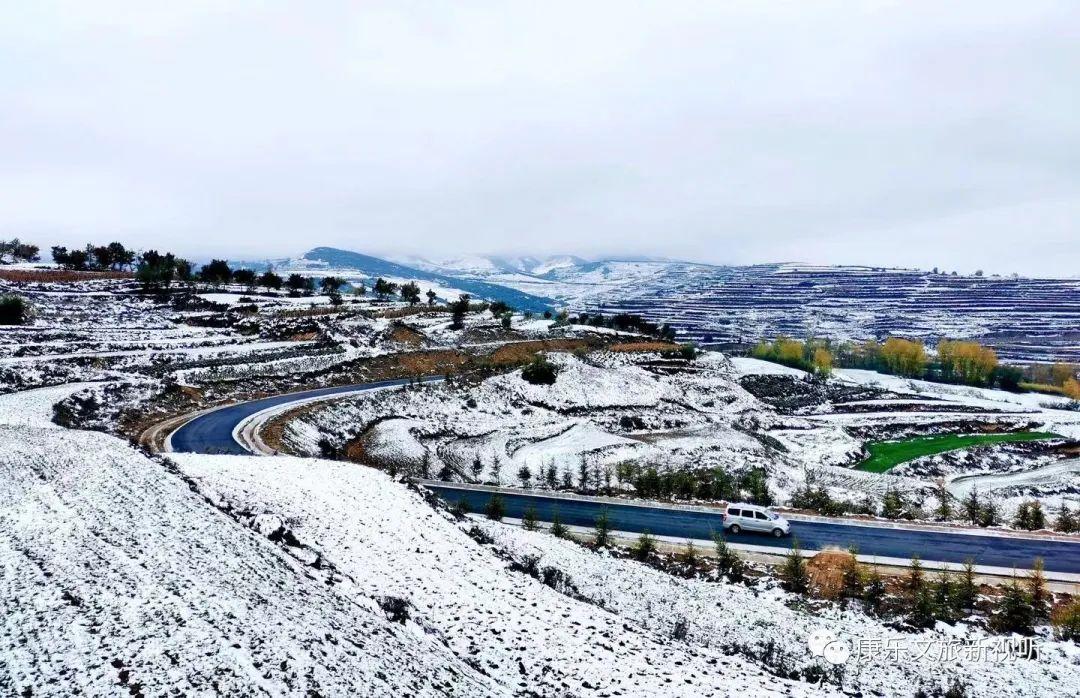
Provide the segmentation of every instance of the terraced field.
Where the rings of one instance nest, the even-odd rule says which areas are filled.
[[[600,293],[576,296],[582,310],[637,313],[657,322],[672,322],[683,338],[709,344],[741,344],[781,334],[856,339],[894,334],[935,340],[942,337],[975,338],[993,347],[1003,359],[1018,361],[1080,361],[1080,279],[1043,279],[955,276],[916,271],[845,267],[808,268],[783,265],[727,267],[666,263],[664,273],[651,276],[648,283],[606,286]]]

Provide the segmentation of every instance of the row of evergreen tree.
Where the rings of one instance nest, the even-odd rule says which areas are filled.
[[[832,498],[825,487],[816,485],[811,475],[805,483],[793,491],[790,503],[793,508],[810,510],[829,516],[840,516],[846,514],[863,514],[895,520],[912,520],[928,518],[941,522],[960,521],[982,527],[998,526],[1005,523],[998,506],[992,497],[980,495],[977,489],[972,489],[962,501],[957,502],[941,482],[936,490],[937,505],[929,514],[894,487],[885,491],[880,507],[869,496],[854,504]],[[1062,533],[1080,533],[1080,512],[1075,512],[1064,502],[1052,524],[1039,501],[1033,499],[1021,503],[1009,523],[1016,529],[1031,531],[1050,529]]]
[[[947,567],[933,576],[928,574],[918,556],[913,556],[905,574],[889,581],[876,568],[858,562],[854,550],[845,556],[835,597],[841,603],[858,602],[868,613],[884,618],[901,618],[912,628],[931,628],[939,621],[954,623],[978,613],[988,617],[988,628],[1000,633],[1034,634],[1036,626],[1051,620],[1053,598],[1048,588],[1042,558],[1036,558],[1030,571],[1021,578],[1015,577],[995,594],[984,595],[981,591],[973,560],[967,560],[957,571]],[[784,589],[795,594],[814,595],[819,593],[807,562],[796,541],[776,573]],[[715,558],[713,564],[717,573],[733,582],[746,582],[749,568],[739,554],[729,546],[723,536],[714,533]],[[1053,618],[1055,633],[1061,639],[1080,641],[1080,600],[1072,600],[1062,606]],[[629,549],[631,556],[642,562],[657,563],[658,542],[646,529]],[[595,549],[613,546],[611,518],[606,508],[594,519],[592,545]],[[696,576],[701,567],[702,557],[693,542],[688,540],[675,558],[684,572]],[[493,494],[485,505],[484,514],[489,520],[500,521],[506,516],[506,507],[501,495]],[[523,526],[528,530],[540,530],[538,511],[531,505],[522,514]],[[558,537],[567,537],[569,530],[553,507],[549,532]],[[469,510],[464,499],[454,508],[462,516]]]

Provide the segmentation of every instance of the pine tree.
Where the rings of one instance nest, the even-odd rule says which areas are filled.
[[[451,304],[452,321],[450,327],[451,329],[458,330],[464,328],[464,320],[466,315],[470,309],[470,294],[461,294],[456,302]]]
[[[698,561],[698,554],[695,546],[692,540],[688,539],[685,544],[683,554],[684,562],[692,568],[696,568]]]
[[[1044,620],[1048,618],[1052,601],[1052,597],[1047,587],[1044,569],[1044,563],[1042,557],[1036,557],[1027,579],[1027,590],[1032,608],[1033,615],[1036,620]]]
[[[635,558],[640,561],[646,561],[655,552],[657,548],[655,539],[651,536],[648,530],[644,530],[641,534],[636,545],[632,547],[632,552]]]
[[[982,504],[979,498],[977,489],[973,488],[965,499],[964,504],[964,511],[965,517],[969,520],[972,525],[978,525],[982,516]]]
[[[470,512],[470,508],[466,499],[462,498],[457,501],[452,510],[452,512],[457,518],[462,518]]]
[[[529,488],[532,476],[532,472],[527,465],[522,465],[518,472],[518,477],[525,489]]]
[[[912,556],[909,571],[905,579],[904,588],[913,602],[923,590],[925,586],[925,580],[923,570],[919,556],[917,554]]]
[[[1034,613],[1029,596],[1014,578],[996,602],[993,615],[990,623],[992,628],[999,632],[1006,633],[1015,633],[1029,635],[1034,632]]]
[[[1063,533],[1073,533],[1079,530],[1076,516],[1074,512],[1070,510],[1067,504],[1063,503],[1060,511],[1054,525],[1054,530]]]
[[[974,561],[969,558],[964,563],[962,572],[954,596],[954,608],[960,613],[970,613],[974,610],[978,597],[978,588],[975,578]]]
[[[1033,530],[1031,527],[1031,516],[1030,503],[1025,501],[1026,502],[1021,502],[1017,509],[1013,522],[1013,527],[1023,530]]]
[[[526,530],[533,531],[538,530],[537,513],[535,506],[530,506],[524,510],[522,521],[523,526]]]
[[[853,552],[851,556],[846,562],[842,573],[841,586],[841,596],[844,598],[861,598],[865,589],[864,575],[856,558]]]
[[[938,500],[938,504],[935,513],[935,518],[939,521],[946,521],[952,518],[953,514],[953,509],[950,495],[943,480],[938,480],[936,487],[936,495]]]
[[[733,581],[740,581],[744,578],[745,565],[742,559],[735,550],[728,546],[725,539],[719,534],[714,532],[713,536],[716,552],[718,570],[721,574],[725,574]]]
[[[906,505],[902,497],[898,491],[893,488],[889,488],[884,495],[882,501],[882,516],[889,519],[898,519],[904,514]]]
[[[559,515],[558,508],[554,506],[552,513],[552,520],[550,530],[551,534],[558,538],[565,538],[569,533],[568,529],[561,521]]]
[[[1032,531],[1042,530],[1046,528],[1046,518],[1045,513],[1040,502],[1036,500],[1030,504],[1029,515],[1030,519],[1029,524]]]
[[[802,555],[796,539],[793,543],[792,548],[781,568],[780,575],[785,589],[793,593],[806,594],[809,590],[809,578],[806,560]]]
[[[862,596],[863,602],[867,610],[871,613],[876,614],[880,614],[884,607],[886,592],[886,584],[881,574],[874,568],[870,568],[866,574],[864,590]]]
[[[939,577],[934,589],[934,604],[939,615],[950,622],[956,619],[955,606],[956,588],[951,571],[946,565]]]
[[[599,548],[608,547],[610,544],[610,522],[607,508],[606,507],[601,510],[600,515],[596,518],[594,527],[595,531],[595,546]]]
[[[490,498],[485,509],[485,516],[489,519],[495,521],[501,521],[505,515],[505,506],[501,496],[497,494],[493,494]]]
[[[925,585],[921,587],[912,600],[911,613],[909,617],[910,623],[917,628],[926,628],[933,627],[936,621],[936,610],[933,597],[931,591]]]
[[[483,462],[477,453],[472,462],[470,468],[474,482],[479,482],[482,473],[484,468]]]
[[[580,458],[579,467],[579,476],[578,474],[579,489],[583,491],[587,491],[589,482],[588,469],[588,465],[585,457],[583,454]]]
[[[999,525],[1000,519],[998,508],[996,504],[992,499],[988,498],[982,507],[978,524],[983,527],[989,527]]]
[[[554,490],[557,485],[557,470],[553,461],[548,463],[545,473],[545,480],[548,488]]]
[[[421,464],[421,477],[424,479],[430,479],[431,475],[431,458],[430,453],[425,449]]]

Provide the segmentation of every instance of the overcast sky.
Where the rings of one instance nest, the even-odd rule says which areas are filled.
[[[706,1],[386,2],[65,2],[0,0],[0,237],[17,235],[43,246],[115,239],[203,258],[213,254],[244,258],[296,254],[316,245],[442,257],[468,252],[656,255],[722,263],[785,261],[895,265],[1035,274],[1080,275],[1080,1],[944,2]]]

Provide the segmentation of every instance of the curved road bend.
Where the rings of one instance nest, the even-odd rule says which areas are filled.
[[[814,521],[792,521],[792,532],[803,549],[818,550],[828,547],[856,548],[861,555],[906,559],[917,553],[922,559],[948,563],[961,563],[971,557],[979,565],[1022,570],[1029,569],[1035,557],[1043,557],[1047,572],[1080,574],[1080,542],[997,536],[966,532],[956,533]],[[602,508],[607,507],[613,530],[635,533],[647,530],[656,535],[709,540],[712,530],[722,530],[720,514],[624,504],[603,503],[531,494],[502,494],[509,517],[520,518],[528,506],[535,506],[538,518],[550,521],[555,506],[564,524],[592,527]],[[408,378],[295,392],[232,405],[205,413],[187,422],[172,433],[167,442],[170,450],[182,452],[251,455],[233,437],[234,430],[246,419],[264,410],[310,399],[374,390],[407,384]],[[425,485],[452,503],[464,498],[473,511],[482,511],[491,493],[447,485]],[[792,541],[761,535],[743,534],[737,539],[742,543],[788,549]],[[428,382],[443,379],[434,377],[421,380]]]
[[[233,432],[240,423],[263,410],[313,398],[328,397],[410,384],[411,379],[393,379],[368,383],[323,388],[286,394],[230,405],[207,412],[183,424],[168,437],[167,449],[175,452],[252,455],[234,439]],[[444,379],[439,377],[420,378],[420,382],[435,382]]]
[[[960,564],[971,557],[977,565],[1016,569],[1020,575],[1030,568],[1035,557],[1043,557],[1047,572],[1080,573],[1080,541],[1045,540],[976,534],[968,532],[950,532],[811,521],[791,521],[792,535],[805,550],[819,550],[829,547],[848,548],[854,546],[860,555],[907,560],[915,553],[925,560]],[[511,494],[500,492],[508,517],[520,518],[529,506],[535,507],[538,520],[550,521],[556,507],[561,523],[592,528],[601,510],[607,508],[612,530],[637,533],[647,530],[654,535],[709,540],[713,531],[722,531],[722,514],[557,498],[532,494]],[[472,512],[482,512],[493,493],[448,486],[425,484],[451,504],[464,499]],[[767,535],[743,533],[729,539],[742,543],[788,550],[792,544],[791,539],[776,539]]]

